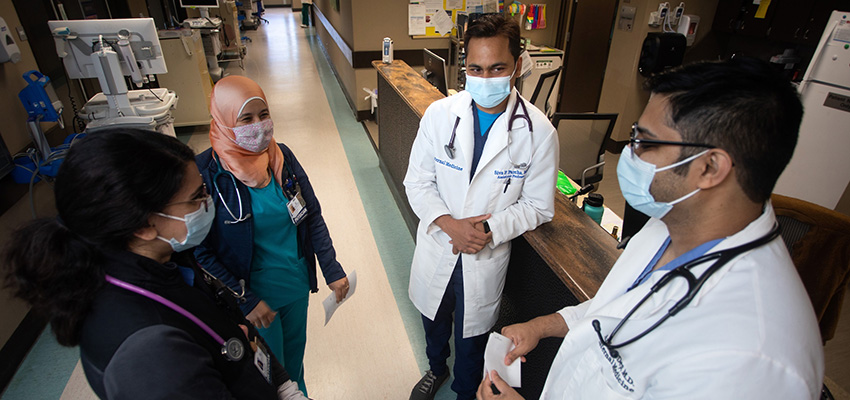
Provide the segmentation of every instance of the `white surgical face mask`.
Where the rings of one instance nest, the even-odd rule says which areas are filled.
[[[497,106],[509,96],[511,92],[511,86],[510,81],[516,70],[516,63],[514,71],[509,76],[485,78],[467,75],[466,80],[465,90],[469,92],[476,104],[484,108],[492,108]]]
[[[269,118],[259,122],[247,125],[237,126],[231,129],[234,133],[235,137],[233,141],[239,146],[246,150],[253,152],[260,152],[266,149],[273,138],[273,120]]]
[[[157,236],[157,239],[168,242],[176,253],[199,245],[205,238],[209,232],[215,217],[215,209],[213,205],[212,197],[208,196],[197,210],[191,213],[187,214],[182,218],[160,213],[155,213],[163,217],[184,222],[186,226],[187,232],[186,238],[181,242],[173,238],[167,239],[161,236]]]
[[[665,167],[659,168],[641,159],[632,153],[631,146],[626,146],[620,156],[617,168],[617,173],[620,187],[625,200],[635,209],[653,218],[661,219],[672,209],[674,205],[689,198],[699,192],[699,188],[671,202],[656,202],[649,190],[656,173],[677,167],[686,164],[707,153],[707,150]]]

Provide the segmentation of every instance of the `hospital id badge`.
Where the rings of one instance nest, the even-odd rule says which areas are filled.
[[[270,358],[268,352],[263,344],[259,342],[256,338],[251,347],[256,347],[254,355],[254,365],[268,382],[271,383],[270,370]]]
[[[300,224],[307,215],[307,210],[305,204],[306,204],[299,190],[293,198],[287,203],[287,207],[290,217],[292,221],[296,226]]]

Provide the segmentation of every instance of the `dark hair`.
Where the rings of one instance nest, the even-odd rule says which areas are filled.
[[[522,51],[520,39],[520,29],[517,22],[500,14],[485,14],[470,22],[464,34],[464,42],[467,49],[472,38],[487,38],[499,36],[503,36],[507,38],[510,51],[516,62]]]
[[[744,57],[737,57],[728,61],[695,63],[649,78],[644,86],[653,93],[666,95],[669,102],[668,125],[680,132],[683,141],[710,144],[727,151],[735,164],[736,178],[746,194],[752,201],[761,203],[769,199],[778,178],[790,160],[796,145],[803,112],[802,104],[794,87],[765,61]],[[705,149],[700,148],[682,148],[681,160]],[[683,175],[688,170],[687,164],[673,170]]]
[[[48,316],[59,343],[68,346],[79,344],[81,326],[96,292],[104,283],[101,249],[126,250],[134,232],[146,225],[149,214],[163,209],[181,188],[186,168],[194,159],[194,152],[175,138],[150,131],[122,128],[112,128],[86,136],[72,146],[58,173],[54,188],[58,217],[35,220],[16,230],[2,252],[2,261],[5,271],[4,286],[11,289],[15,295],[31,304],[35,310]]]

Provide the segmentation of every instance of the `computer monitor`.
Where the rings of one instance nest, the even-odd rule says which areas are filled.
[[[49,28],[53,34],[57,52],[63,60],[67,72],[71,79],[98,78],[98,69],[102,69],[102,65],[91,55],[100,49],[101,39],[120,55],[119,62],[121,75],[133,77],[134,82],[141,75],[165,74],[167,69],[153,18],[131,18],[129,19],[80,20],[68,20],[48,21]],[[128,64],[129,52],[135,58],[136,68]],[[123,46],[119,43],[119,32],[129,42]],[[113,73],[118,71],[108,71]]]
[[[444,95],[448,96],[447,83],[446,63],[444,59],[427,49],[424,49],[424,56],[425,76],[426,80],[438,89]]]

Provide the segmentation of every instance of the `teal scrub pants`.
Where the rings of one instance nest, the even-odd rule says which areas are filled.
[[[277,315],[268,328],[259,328],[259,332],[270,348],[272,352],[283,365],[292,380],[296,382],[303,393],[307,396],[306,386],[304,380],[304,372],[303,361],[305,352],[308,302],[309,297],[305,297],[277,309]]]

